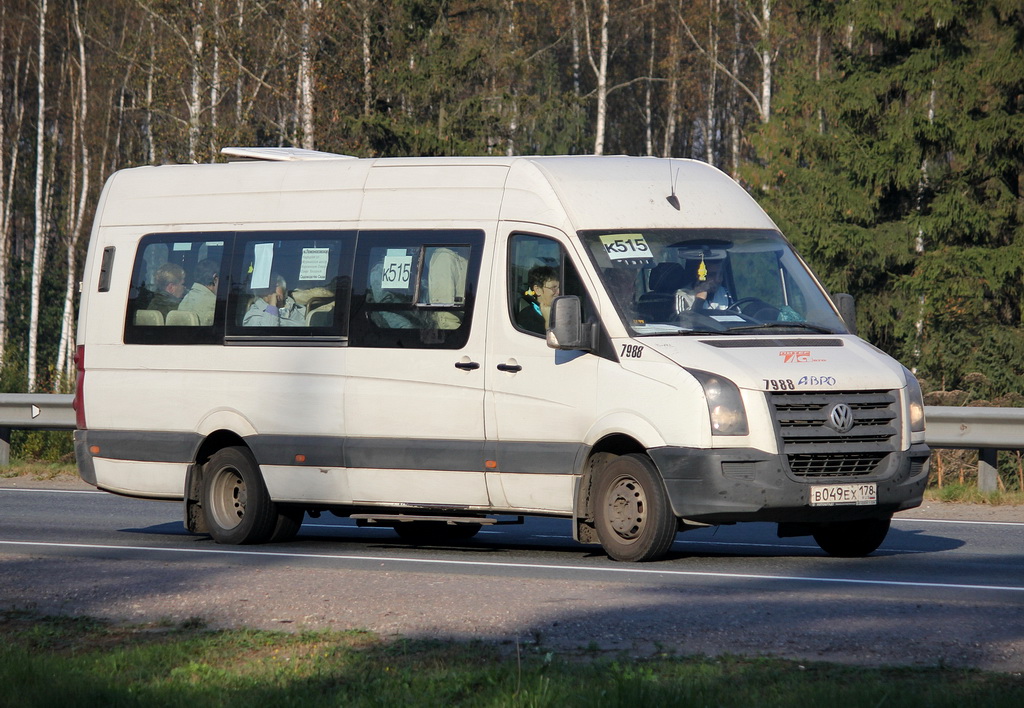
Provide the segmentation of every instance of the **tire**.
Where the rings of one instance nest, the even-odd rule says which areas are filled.
[[[278,530],[279,515],[269,496],[255,460],[247,449],[242,447],[228,447],[216,452],[204,466],[202,489],[202,508],[208,531],[216,542],[231,545],[264,543],[270,540]]]
[[[601,544],[608,556],[617,561],[638,562],[657,560],[665,556],[674,541],[678,528],[678,522],[671,509],[663,483],[655,466],[645,455],[629,454],[613,459],[598,471],[593,499],[596,530]]]
[[[395,523],[394,528],[399,537],[409,543],[420,545],[457,542],[468,540],[475,536],[481,529],[482,524],[463,523],[451,525],[443,521],[412,521]]]
[[[276,505],[277,511],[277,522],[269,540],[270,543],[277,543],[291,541],[297,534],[303,521],[305,514],[304,508],[300,507],[281,505]]]
[[[890,527],[891,517],[852,521],[819,525],[812,534],[819,547],[831,556],[845,558],[864,557],[875,551],[883,542]]]

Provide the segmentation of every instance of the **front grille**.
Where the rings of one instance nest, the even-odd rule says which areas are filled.
[[[780,442],[780,448],[788,460],[792,473],[802,477],[855,477],[873,474],[890,453],[898,450],[899,438],[898,394],[892,391],[870,391],[866,392],[827,392],[817,393],[795,392],[771,392],[767,394]],[[841,433],[830,417],[835,406],[844,402],[852,411],[852,428]]]

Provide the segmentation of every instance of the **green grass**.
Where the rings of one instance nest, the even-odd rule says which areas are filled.
[[[24,477],[39,480],[46,480],[64,478],[78,478],[77,468],[74,463],[18,460],[14,459],[8,467],[0,467],[0,478],[13,478]]]
[[[993,506],[1024,505],[1024,492],[1014,490],[1008,491],[983,492],[979,491],[976,484],[970,483],[961,484],[957,483],[947,483],[942,487],[932,487],[926,490],[925,499],[931,501],[958,503],[984,504]]]
[[[0,705],[23,708],[59,706],[180,706],[190,708],[213,706],[497,706],[550,707],[681,706],[869,706],[1019,707],[1024,701],[1024,680],[1021,676],[942,668],[869,668],[730,656],[716,658],[664,656],[642,660],[621,656],[610,657],[588,649],[561,656],[532,644],[524,646],[436,641],[385,640],[366,632],[324,632],[292,634],[249,630],[208,631],[196,620],[180,625],[120,626],[82,618],[57,618],[12,611],[0,614]]]

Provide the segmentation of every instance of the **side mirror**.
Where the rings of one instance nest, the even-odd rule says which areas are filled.
[[[596,347],[596,341],[597,325],[590,323],[583,323],[582,318],[582,310],[579,296],[560,296],[553,299],[549,319],[549,326],[546,337],[547,345],[553,349],[594,351]]]
[[[855,301],[852,295],[844,293],[835,294],[833,299],[837,306],[839,313],[851,334],[857,335]]]

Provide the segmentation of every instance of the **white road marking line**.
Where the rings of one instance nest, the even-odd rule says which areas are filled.
[[[914,523],[915,522],[946,524],[960,524],[983,525],[1016,526],[1024,526],[1024,522],[991,521],[969,520],[937,519],[898,518],[893,518],[894,522]]]
[[[19,487],[17,488],[0,488],[0,492],[27,492],[50,493],[79,494],[91,494],[108,495],[113,496],[108,492],[97,490],[71,490],[57,489],[35,488],[25,488]]]
[[[986,591],[1024,592],[1024,586],[1006,586],[883,580],[754,574],[625,567],[599,567],[515,562],[507,563],[500,562],[369,556],[340,555],[263,551],[241,551],[224,549],[171,548],[93,544],[78,544],[0,540],[0,546],[20,546],[38,548],[54,548],[90,550],[139,551],[151,553],[164,553],[270,557],[281,558],[358,561],[364,562],[492,568],[504,568],[534,570],[561,570],[599,573],[711,578],[733,580],[758,580],[836,584]]]

